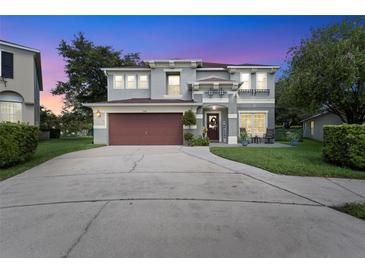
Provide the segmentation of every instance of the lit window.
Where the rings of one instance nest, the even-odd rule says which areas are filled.
[[[136,75],[127,75],[126,88],[129,89],[136,89],[137,87]]]
[[[5,121],[17,123],[15,122],[21,122],[22,120],[22,104],[18,102],[0,102],[0,121]]]
[[[149,87],[149,82],[148,75],[139,75],[139,79],[138,86],[139,89],[148,89]]]
[[[266,132],[266,128],[267,114],[263,112],[264,113],[249,113],[243,112],[245,113],[240,113],[240,128],[245,129],[247,133],[254,137],[254,136],[258,136],[262,137],[265,133]]]
[[[117,89],[124,89],[124,75],[114,75],[114,88]]]
[[[256,73],[256,89],[267,89],[267,73]]]
[[[180,94],[180,75],[176,75],[177,74],[173,75],[168,75],[168,95],[173,96],[179,96]]]
[[[240,82],[242,83],[240,87],[240,89],[250,89],[251,87],[251,74],[249,73],[241,73],[240,76]]]
[[[310,129],[311,135],[314,135],[314,131],[315,125],[314,121],[311,121],[310,124]]]

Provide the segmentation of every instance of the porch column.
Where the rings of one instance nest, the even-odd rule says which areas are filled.
[[[202,135],[203,125],[203,107],[201,106],[199,106],[196,111],[196,122],[197,128],[195,134],[199,136]]]
[[[228,111],[228,144],[237,144],[238,128],[238,121],[237,108],[236,95],[234,94],[229,94]]]

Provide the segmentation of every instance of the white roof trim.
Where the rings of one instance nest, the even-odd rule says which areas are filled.
[[[239,68],[237,69],[242,68],[271,68],[278,69],[281,67],[279,66],[228,66],[226,67],[230,69]]]
[[[152,59],[148,60],[143,60],[143,61],[148,63],[149,62],[156,62],[154,63],[161,62],[171,62],[171,61],[176,63],[177,62],[202,62],[202,59]]]
[[[35,49],[23,46],[17,45],[11,43],[3,42],[5,41],[0,41],[0,45],[3,45],[11,47],[25,50],[33,52],[40,53],[40,51]]]
[[[105,107],[126,106],[191,106],[202,105],[199,103],[86,103],[82,105],[88,107]]]
[[[101,68],[102,71],[149,71],[152,69],[148,68],[127,68],[119,67],[117,68]]]
[[[217,67],[215,68],[198,68],[195,70],[202,71],[224,71],[227,69],[225,68]]]

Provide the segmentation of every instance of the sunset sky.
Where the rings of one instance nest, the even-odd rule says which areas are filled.
[[[61,39],[70,41],[77,32],[85,32],[86,38],[98,45],[109,45],[116,49],[126,52],[140,52],[142,59],[175,58],[195,58],[213,62],[246,63],[254,63],[271,64],[283,66],[288,48],[297,44],[301,38],[308,36],[311,28],[342,20],[342,16],[0,16],[0,39],[6,40],[41,50],[44,89],[41,93],[41,104],[53,110],[56,114],[60,113],[63,104],[61,97],[51,95],[50,90],[55,87],[57,81],[65,81],[64,64],[56,49]]]

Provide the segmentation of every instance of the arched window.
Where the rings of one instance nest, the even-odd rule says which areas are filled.
[[[14,122],[14,123],[23,121],[22,120],[22,108],[23,98],[22,96],[15,92],[9,91],[2,91],[4,92],[0,92],[0,122],[5,121]]]

